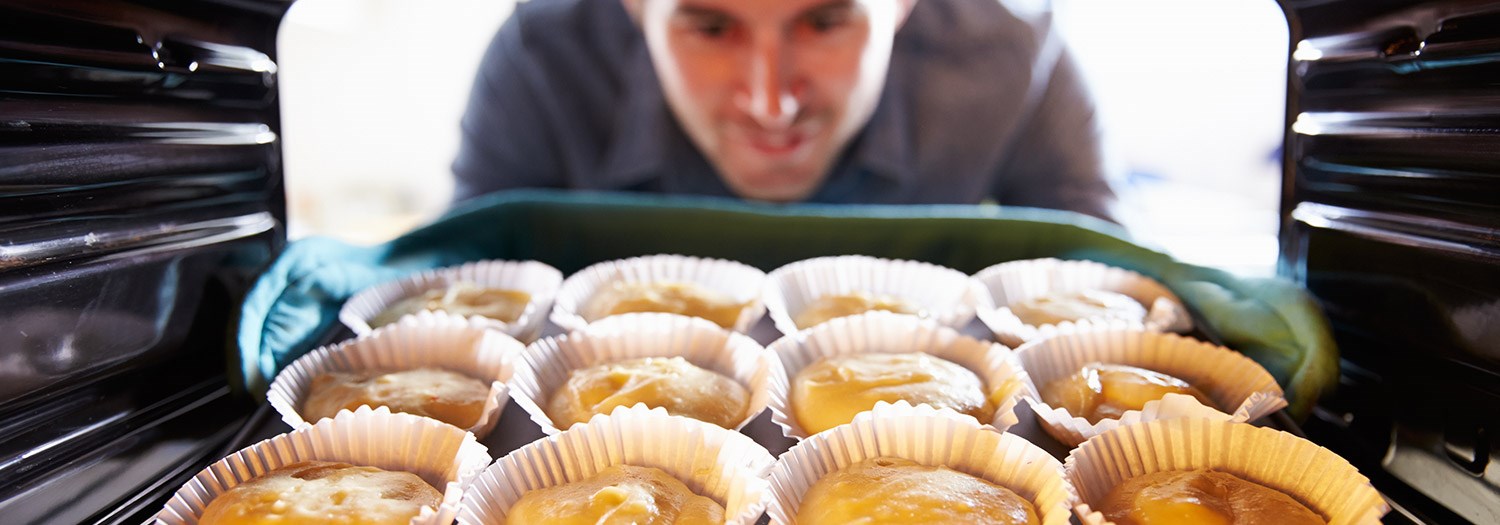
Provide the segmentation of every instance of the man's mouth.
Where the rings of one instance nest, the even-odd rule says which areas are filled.
[[[775,132],[755,129],[749,129],[744,132],[747,143],[758,153],[769,156],[788,156],[800,150],[808,141],[809,134],[800,129],[793,129]]]

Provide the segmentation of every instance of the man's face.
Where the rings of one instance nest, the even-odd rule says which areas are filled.
[[[835,158],[868,121],[877,104],[887,74],[894,35],[915,0],[625,0],[639,18],[667,103],[694,143],[714,165],[730,189],[744,198],[773,201],[792,201],[807,198],[820,186]]]

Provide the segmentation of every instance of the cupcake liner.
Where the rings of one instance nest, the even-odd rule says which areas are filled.
[[[151,522],[170,525],[194,525],[211,501],[233,487],[281,467],[303,461],[333,461],[416,474],[429,484],[443,492],[443,502],[436,508],[424,508],[411,524],[449,524],[457,513],[463,491],[491,460],[486,448],[467,432],[431,419],[391,412],[384,407],[374,410],[363,407],[353,412],[342,412],[333,418],[262,441],[228,456],[204,469],[177,491]]]
[[[1232,350],[1178,335],[1130,330],[1106,330],[1062,334],[1025,345],[1015,353],[1030,381],[1027,400],[1049,434],[1070,445],[1076,445],[1093,436],[1125,424],[1162,419],[1193,417],[1235,422],[1253,421],[1286,406],[1285,394],[1270,374],[1254,361]],[[1046,403],[1039,395],[1042,385],[1076,374],[1083,366],[1095,362],[1135,366],[1167,374],[1189,382],[1229,412],[1204,405],[1191,396],[1174,394],[1146,404],[1141,411],[1127,411],[1120,419],[1105,419],[1096,424]]]
[[[938,323],[960,329],[972,320],[977,309],[992,309],[981,285],[962,273],[945,267],[918,261],[885,259],[858,255],[813,258],[789,264],[773,271],[768,277],[763,297],[775,325],[784,335],[799,332],[795,319],[808,305],[825,296],[859,293],[892,296],[912,304]]]
[[[420,312],[352,340],[314,350],[295,361],[280,372],[272,383],[267,395],[269,402],[291,428],[302,428],[310,424],[301,414],[300,409],[314,379],[325,373],[361,370],[401,371],[427,367],[443,369],[491,383],[491,390],[480,421],[466,430],[485,437],[494,427],[509,398],[508,382],[512,374],[512,359],[516,359],[524,349],[521,343],[502,333],[484,328],[485,324],[463,317],[436,312]]]
[[[521,316],[511,323],[479,316],[471,316],[486,327],[501,331],[522,341],[533,341],[540,333],[562,280],[562,273],[551,266],[535,261],[514,261],[484,260],[458,266],[425,271],[363,290],[348,300],[340,311],[339,320],[357,334],[362,335],[373,330],[369,322],[379,314],[403,299],[415,296],[432,289],[439,289],[462,283],[527,292],[532,297]]]
[[[640,405],[630,408],[618,408],[608,416],[597,415],[586,423],[528,444],[500,459],[479,475],[465,494],[458,520],[460,524],[505,524],[507,512],[526,492],[591,478],[608,466],[622,464],[658,468],[684,482],[694,493],[709,497],[726,508],[726,523],[751,524],[761,515],[771,492],[765,474],[774,461],[769,452],[746,436],[711,424],[667,414],[664,409],[651,409]]]
[[[943,466],[1004,486],[1031,502],[1045,525],[1068,524],[1070,507],[1076,502],[1075,494],[1065,477],[1062,464],[1044,450],[1016,435],[991,431],[981,426],[971,418],[946,409],[939,410],[926,405],[913,406],[903,401],[894,404],[880,403],[871,411],[860,414],[853,422],[825,431],[800,442],[780,457],[771,471],[772,499],[767,511],[772,523],[794,524],[804,493],[826,474],[871,458],[896,457],[908,459],[924,465]]]
[[[1080,261],[1046,258],[1001,263],[982,270],[973,277],[990,293],[993,307],[978,310],[977,316],[995,335],[998,340],[1012,347],[1053,334],[1095,329],[1139,328],[1150,331],[1189,332],[1192,328],[1191,317],[1180,299],[1159,282],[1135,272],[1091,261]],[[1009,308],[1011,304],[1052,293],[1081,291],[1100,290],[1118,293],[1131,297],[1146,308],[1147,314],[1143,323],[1138,325],[1117,320],[1084,322],[1034,326],[1023,323]]]
[[[1328,519],[1330,525],[1357,524],[1376,524],[1390,509],[1366,477],[1348,462],[1331,451],[1304,439],[1273,429],[1201,419],[1175,419],[1122,426],[1093,437],[1071,452],[1065,463],[1067,474],[1082,499],[1074,510],[1084,525],[1111,524],[1100,512],[1093,510],[1113,488],[1128,479],[1156,472],[1212,468],[1281,491]]]
[[[804,439],[809,436],[797,420],[791,406],[791,382],[801,370],[823,358],[870,353],[902,353],[921,352],[953,362],[975,373],[983,383],[987,394],[1007,382],[1012,382],[1012,393],[998,406],[992,420],[981,422],[1002,431],[1019,422],[1013,410],[1031,383],[1009,349],[996,343],[975,339],[929,320],[881,310],[832,320],[796,334],[786,336],[772,343],[768,348],[780,361],[781,366],[773,369],[768,407],[772,410],[772,420],[781,427],[786,438]]]
[[[760,299],[760,289],[766,274],[760,270],[741,263],[727,260],[663,254],[603,262],[588,267],[569,277],[563,283],[551,315],[552,322],[567,331],[579,330],[590,323],[582,314],[590,299],[607,285],[619,281],[634,283],[665,282],[684,282],[698,285],[727,294],[734,300],[748,304],[741,312],[733,328],[737,332],[746,333],[764,314],[765,308]]]
[[[750,394],[747,412],[734,428],[739,430],[765,410],[769,396],[769,384],[777,362],[765,349],[746,335],[725,330],[709,320],[666,313],[633,313],[608,317],[570,334],[546,338],[530,345],[517,363],[518,370],[512,382],[514,399],[548,435],[561,431],[544,409],[551,395],[565,384],[573,371],[597,365],[647,357],[681,357],[693,365],[731,378],[747,388]]]

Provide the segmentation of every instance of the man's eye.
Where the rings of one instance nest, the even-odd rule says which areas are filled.
[[[720,17],[701,17],[692,21],[690,26],[693,31],[706,38],[715,39],[719,39],[728,36],[733,27],[731,21],[726,18]]]
[[[822,33],[829,32],[844,26],[849,22],[851,14],[848,8],[840,7],[836,8],[821,9],[808,14],[804,18],[804,23],[811,31]]]

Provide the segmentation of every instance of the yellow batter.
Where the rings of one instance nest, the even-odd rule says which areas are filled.
[[[741,313],[750,303],[736,301],[728,295],[693,283],[677,282],[621,282],[617,281],[605,287],[594,295],[580,313],[590,322],[614,315],[639,312],[663,312],[703,318],[711,321],[725,328],[733,328]]]
[[[688,417],[732,429],[745,417],[750,395],[748,389],[733,379],[696,366],[681,357],[651,357],[598,365],[573,371],[565,384],[552,394],[545,410],[558,428],[565,429],[576,423],[584,422],[596,414],[607,414],[617,407],[629,407],[641,402],[652,408],[663,408],[673,415]]]
[[[315,422],[326,417],[332,417],[342,409],[354,410],[363,405],[374,407],[385,406],[394,412],[402,412],[432,418],[465,429],[477,424],[482,416],[491,388],[489,384],[461,374],[434,368],[420,369],[394,372],[372,371],[337,372],[320,375],[313,380],[300,412],[308,422]]]
[[[335,524],[362,525],[406,525],[426,506],[435,507],[441,503],[443,495],[414,474],[340,463],[312,461],[288,465],[236,486],[210,502],[199,521],[203,525],[312,525]]]
[[[999,385],[987,396],[982,381],[971,371],[952,362],[924,353],[905,353],[899,354],[869,353],[822,359],[799,371],[793,380],[790,402],[795,417],[804,430],[812,434],[852,421],[857,414],[871,409],[878,401],[895,402],[903,399],[914,405],[924,403],[970,415],[985,423],[990,421],[997,406],[1018,384]]]
[[[870,459],[824,476],[804,494],[796,519],[797,525],[844,524],[983,524],[988,525],[1039,524],[1040,520],[1032,504],[1011,490],[982,479],[947,468],[921,465],[906,459],[885,457]]]
[[[905,314],[920,315],[924,313],[918,308],[901,299],[886,295],[875,296],[857,292],[844,295],[825,295],[810,303],[795,318],[795,324],[800,329],[805,329],[836,318],[860,314],[870,311],[887,311]]]
[[[1035,326],[1048,325],[1085,320],[1120,320],[1138,322],[1143,321],[1147,313],[1142,305],[1130,297],[1122,294],[1099,290],[1085,290],[1072,292],[1062,292],[1035,297],[1010,305],[1011,311],[1025,324]]]
[[[1095,423],[1103,419],[1116,419],[1129,410],[1141,410],[1146,403],[1160,399],[1170,393],[1191,395],[1206,406],[1215,407],[1213,401],[1205,394],[1182,379],[1147,369],[1116,364],[1090,363],[1074,375],[1045,384],[1040,393],[1044,402],[1051,406],[1065,408],[1071,414]]]
[[[531,299],[530,294],[521,291],[487,287],[466,283],[459,283],[449,287],[428,290],[417,296],[404,299],[394,304],[374,317],[369,323],[373,329],[395,322],[405,315],[426,311],[442,311],[453,315],[470,316],[476,315],[508,323],[515,322],[524,312]]]
[[[512,525],[721,525],[725,522],[725,509],[712,499],[695,494],[681,481],[658,469],[626,465],[609,466],[590,479],[528,492],[508,511],[506,523]]]
[[[1109,520],[1121,525],[1326,525],[1324,519],[1286,494],[1227,473],[1201,470],[1160,472],[1130,479],[1112,489],[1099,509]]]

